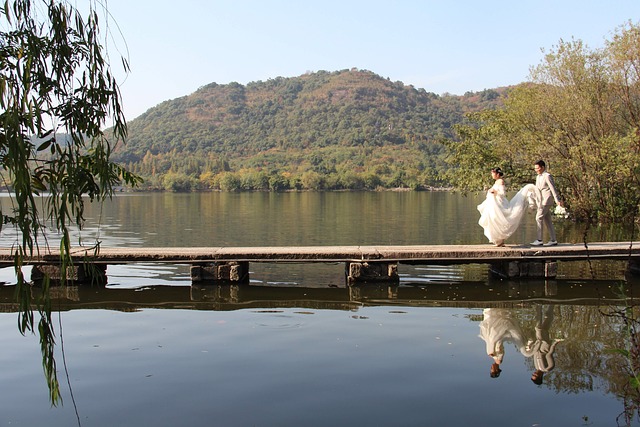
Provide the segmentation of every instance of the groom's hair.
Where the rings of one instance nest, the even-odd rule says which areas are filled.
[[[544,161],[542,160],[538,160],[538,161],[534,163],[534,164],[546,169],[546,165]]]

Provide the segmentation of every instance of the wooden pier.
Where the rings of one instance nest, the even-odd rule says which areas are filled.
[[[136,248],[100,248],[99,252],[92,248],[73,248],[72,253],[75,271],[73,278],[81,282],[87,270],[105,272],[108,264],[149,263],[191,264],[191,277],[194,282],[242,282],[248,280],[249,263],[345,263],[345,277],[349,283],[387,281],[398,281],[397,265],[404,264],[446,265],[451,264],[490,264],[492,271],[507,278],[552,278],[556,276],[557,262],[581,261],[598,259],[625,260],[629,262],[629,271],[634,274],[640,273],[640,242],[595,242],[586,245],[582,243],[562,244],[552,247],[534,247],[527,245],[508,245],[504,247],[496,247],[488,244],[480,245],[423,245],[401,246],[299,246],[277,247],[194,247]],[[59,252],[55,250],[45,250],[41,248],[38,254],[25,260],[24,264],[33,265],[36,276],[46,274],[55,278],[55,270],[59,263]],[[0,248],[0,262],[6,266],[13,265],[13,251],[9,248]]]

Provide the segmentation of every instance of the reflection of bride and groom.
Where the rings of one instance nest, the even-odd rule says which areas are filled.
[[[493,358],[493,364],[491,365],[490,376],[496,378],[500,375],[504,352],[504,343],[512,343],[526,357],[532,357],[535,369],[530,379],[536,384],[541,385],[544,373],[549,372],[555,367],[555,363],[553,354],[556,346],[562,339],[550,340],[549,329],[553,320],[553,305],[544,306],[537,304],[536,309],[535,339],[526,339],[524,333],[516,320],[512,318],[512,310],[496,308],[488,308],[483,311],[484,318],[480,325],[480,337],[485,341],[487,355]]]
[[[530,244],[534,246],[543,246],[543,228],[548,229],[549,241],[544,246],[557,246],[556,236],[551,217],[551,212],[554,202],[562,207],[563,203],[555,186],[553,178],[546,170],[546,165],[544,161],[540,160],[535,163],[534,168],[537,174],[536,184],[527,184],[509,201],[506,196],[506,189],[501,168],[493,168],[491,173],[495,183],[488,191],[485,201],[477,207],[481,215],[479,223],[483,228],[486,237],[497,246],[504,246],[504,241],[514,233],[520,224],[527,207],[536,207],[537,239]]]

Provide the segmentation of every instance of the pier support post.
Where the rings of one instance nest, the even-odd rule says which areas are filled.
[[[192,282],[223,282],[237,283],[249,281],[249,262],[239,262],[231,261],[229,262],[218,262],[193,265],[191,268],[190,273]]]
[[[503,261],[501,262],[496,262],[491,264],[490,269],[491,273],[503,278],[555,278],[557,275],[557,261]]]
[[[104,285],[107,281],[106,270],[108,265],[104,264],[82,263],[84,264],[69,266],[66,269],[66,275],[65,280],[79,284],[97,284]],[[60,265],[48,264],[38,264],[32,266],[31,275],[31,280],[35,282],[42,281],[47,275],[53,283],[61,282],[63,273]]]
[[[346,273],[348,284],[368,282],[398,282],[399,280],[397,263],[381,262],[347,262],[345,274]]]

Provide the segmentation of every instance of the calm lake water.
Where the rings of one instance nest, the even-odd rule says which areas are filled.
[[[188,266],[150,265],[108,266],[108,286],[55,288],[54,308],[58,340],[56,355],[64,404],[51,408],[42,368],[38,337],[18,333],[12,269],[0,269],[0,343],[0,426],[114,426],[283,426],[370,425],[374,426],[479,425],[538,426],[625,426],[623,413],[627,382],[622,359],[606,350],[625,346],[621,319],[605,315],[625,305],[618,292],[620,285],[631,296],[638,279],[625,280],[623,262],[561,263],[555,280],[508,281],[491,278],[486,265],[446,266],[399,266],[400,285],[346,287],[343,264],[251,264],[249,286],[191,286]],[[103,206],[89,206],[82,238],[87,245],[97,239],[105,246],[210,246],[464,244],[485,243],[475,207],[484,196],[418,192],[383,192],[379,193],[289,193],[121,194]],[[633,231],[614,227],[586,230],[588,241],[630,240]],[[582,242],[586,231],[560,219],[555,223],[560,242]],[[507,244],[521,245],[536,238],[532,213]],[[487,343],[504,343],[499,377],[489,375],[493,360]],[[532,373],[543,364],[547,371],[539,385],[531,381]],[[10,245],[16,236],[6,229],[0,237],[1,246]]]

